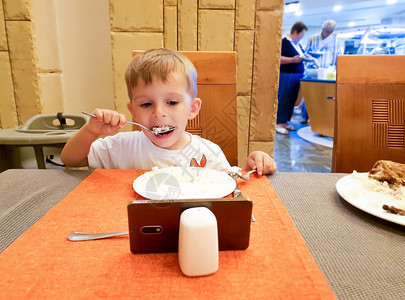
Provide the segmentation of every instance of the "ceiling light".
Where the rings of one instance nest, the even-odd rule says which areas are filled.
[[[340,5],[336,5],[333,7],[333,11],[337,12],[341,10],[342,8],[342,6]]]
[[[285,14],[286,13],[296,12],[300,10],[300,5],[299,1],[293,1],[295,2],[286,3],[284,7]]]
[[[398,0],[386,0],[386,4],[395,4],[397,1]]]
[[[299,10],[295,12],[295,16],[301,16],[303,13],[303,11]]]
[[[357,24],[353,21],[350,21],[348,24],[349,27],[353,27]]]

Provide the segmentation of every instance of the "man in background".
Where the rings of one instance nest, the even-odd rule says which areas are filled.
[[[319,53],[326,50],[333,55],[329,58],[333,60],[325,63],[328,65],[332,64],[335,56],[335,35],[332,35],[334,31],[337,23],[333,20],[327,20],[323,22],[322,29],[321,33],[316,35],[311,36],[308,40],[305,52],[311,55],[311,53]]]

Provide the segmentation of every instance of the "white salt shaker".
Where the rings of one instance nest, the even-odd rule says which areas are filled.
[[[179,264],[182,272],[187,276],[201,276],[215,273],[218,269],[219,254],[218,251],[218,238],[217,221],[215,216],[207,207],[196,207],[184,210],[180,217],[179,240],[178,254],[179,258]]]

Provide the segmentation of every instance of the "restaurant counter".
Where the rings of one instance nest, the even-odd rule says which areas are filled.
[[[302,82],[310,82],[327,83],[334,83],[337,81],[333,79],[321,79],[308,77],[304,77],[299,80]]]
[[[404,252],[405,238],[404,227],[377,218],[360,211],[344,201],[336,191],[335,183],[346,174],[306,173],[276,173],[267,177],[288,212],[332,290],[338,299],[402,299],[405,294],[404,274],[405,258]],[[90,171],[46,170],[11,170],[0,173],[0,225],[1,229],[0,244],[0,251],[4,250],[17,239],[51,209],[70,193],[80,183],[89,175]],[[72,220],[63,220],[72,223],[68,226],[74,231],[78,225]],[[258,211],[254,211],[256,222],[263,222]],[[149,259],[156,259],[158,264],[164,263],[158,257],[151,254]],[[270,234],[276,234],[273,228],[268,228]],[[90,246],[92,242],[82,242],[82,245]],[[245,249],[245,256],[253,254]],[[227,267],[220,262],[219,269]],[[107,251],[105,246],[98,255],[102,255],[103,251]],[[291,282],[291,290],[297,283]],[[226,295],[217,294],[218,298],[222,298]],[[241,267],[234,264],[235,271]],[[284,237],[289,239],[289,230]],[[255,248],[251,237],[251,248]],[[269,285],[266,280],[260,284]],[[80,216],[81,212],[79,208],[76,213]],[[73,248],[80,244],[72,243]],[[269,199],[258,199],[263,202]],[[96,276],[106,276],[101,273]],[[57,220],[50,220],[51,224]],[[133,277],[135,283],[138,278]]]
[[[333,138],[334,134],[335,105],[336,89],[336,85],[335,80],[327,80],[307,78],[302,78],[300,81],[300,90],[297,98],[297,102],[304,98],[310,122],[311,131],[323,135],[328,136]]]

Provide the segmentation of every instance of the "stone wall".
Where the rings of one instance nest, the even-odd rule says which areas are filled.
[[[113,108],[127,114],[127,97],[124,79],[124,72],[131,58],[131,51],[159,47],[165,47],[176,50],[203,51],[237,51],[238,76],[237,80],[239,165],[243,165],[247,153],[257,149],[273,154],[274,146],[283,1],[279,0],[103,0],[92,0],[93,11],[108,4],[110,19],[101,20],[103,13],[96,18],[94,13],[83,17],[83,12],[89,12],[88,1],[74,0],[60,2],[53,0],[0,0],[0,128],[10,128],[22,124],[33,115],[55,111],[77,112],[97,107]],[[67,47],[74,49],[84,49],[96,43],[100,38],[84,45],[85,35],[75,39],[74,33],[89,26],[110,27],[110,43],[100,42],[96,47],[107,48],[98,61],[110,63],[112,80],[107,75],[98,92],[107,96],[88,97],[95,88],[86,91],[84,87],[95,85],[89,78],[83,75],[80,82],[73,80],[81,66],[87,71],[87,59],[71,59]],[[77,12],[78,18],[71,17],[73,30],[69,30],[69,38],[57,31],[64,31],[70,19],[65,16],[68,5],[75,6],[70,8],[69,14]],[[108,72],[99,68],[92,70],[93,74]],[[110,96],[108,80],[113,81],[113,91]],[[79,64],[68,73],[66,69],[74,63]],[[88,21],[82,24],[78,20]],[[81,90],[77,91],[79,82]],[[107,86],[106,91],[101,88]],[[75,94],[69,95],[74,90]]]
[[[37,65],[37,58],[34,51],[33,32],[33,25],[31,21],[30,8],[28,0],[4,0],[0,5],[0,107],[0,127],[7,128],[17,126],[32,116],[41,112],[38,74]]]
[[[65,1],[53,0],[0,0],[0,128],[11,128],[23,124],[31,117],[38,114],[47,114],[60,112],[79,113],[84,110],[91,110],[97,107],[114,108],[113,95],[109,9],[109,0],[94,0],[90,1],[74,0]]]

